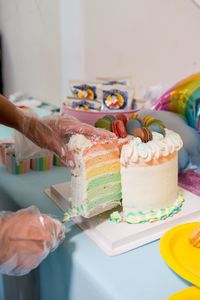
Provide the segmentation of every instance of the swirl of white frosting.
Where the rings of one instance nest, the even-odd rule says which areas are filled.
[[[165,157],[169,155],[170,153],[170,148],[166,142],[166,141],[164,138],[161,142],[160,140],[160,145],[159,143],[161,150],[161,155]]]
[[[163,135],[157,132],[152,132],[153,140],[158,141],[163,140]]]
[[[180,150],[183,144],[181,139],[179,135],[176,133],[168,129],[165,129],[165,134],[166,132],[165,138],[162,134],[155,132],[152,133],[153,139],[147,143],[143,143],[140,138],[136,137],[138,138],[133,137],[133,140],[132,140],[127,144],[122,147],[121,158],[120,160],[123,165],[132,164],[130,163],[135,163],[141,158],[144,162],[148,162],[152,160],[153,159],[158,159],[161,157],[165,157],[175,152],[176,151]]]
[[[132,156],[130,157],[130,161],[133,163],[137,161],[138,159],[138,154],[139,156],[138,149],[138,148],[134,146],[133,149]]]
[[[85,137],[86,136],[79,134],[75,134],[77,135],[72,135],[69,141],[68,145],[68,149],[71,151],[77,151],[77,150],[81,152],[85,150],[87,148],[92,146],[92,142]]]
[[[165,140],[169,140],[167,141],[171,140],[169,141],[174,145],[175,149],[175,151],[179,151],[180,149],[183,145],[183,143],[180,136],[175,132],[172,131],[168,129],[165,129],[166,133]]]
[[[149,146],[148,148],[148,145],[144,143],[141,143],[138,147],[138,151],[140,156],[145,162],[149,162],[152,158],[152,152],[150,148]]]
[[[157,160],[160,156],[161,154],[161,151],[158,143],[157,142],[152,140],[153,141],[149,141],[148,143],[148,147],[150,148],[153,158],[154,156]]]

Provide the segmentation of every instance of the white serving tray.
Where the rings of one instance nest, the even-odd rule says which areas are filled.
[[[137,224],[117,223],[112,222],[108,219],[110,212],[104,213],[99,216],[88,219],[79,217],[74,219],[74,222],[98,245],[106,254],[111,256],[118,255],[158,239],[167,231],[174,226],[184,223],[198,221],[200,221],[200,197],[197,196],[186,190],[180,189],[183,192],[185,200],[181,211],[172,217],[165,220],[152,223]],[[63,182],[65,183],[56,184],[45,190],[46,194],[64,211],[71,205],[68,201],[70,194],[70,182]]]

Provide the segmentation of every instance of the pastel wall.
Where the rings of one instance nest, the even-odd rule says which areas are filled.
[[[4,73],[4,78],[5,94],[9,95],[14,92],[19,91],[25,92],[31,95],[50,102],[61,102],[61,52],[60,29],[60,1],[50,0],[0,0],[0,30],[3,36]]]
[[[200,41],[199,37],[200,19],[200,10],[192,0],[122,0],[78,0],[74,1],[68,0],[0,0],[0,22],[4,40],[4,71],[5,93],[9,94],[16,91],[25,91],[39,98],[58,103],[65,98],[67,91],[67,80],[79,78],[92,79],[98,76],[112,76],[131,75],[134,83],[138,89],[160,83],[171,84],[191,73],[200,71]]]
[[[92,78],[98,75],[119,75],[131,75],[136,85],[140,87],[146,87],[160,83],[172,84],[191,73],[200,71],[200,41],[199,37],[200,19],[200,8],[191,0],[125,0],[121,1],[113,0],[103,0],[99,1],[89,0],[85,0],[85,57],[84,61],[85,69],[85,77]]]
[[[85,23],[84,12],[85,0],[78,0],[74,1],[70,0],[60,0],[60,25],[61,43],[62,79],[62,94],[63,100],[66,96],[66,94],[69,94],[69,88],[68,83],[69,79],[85,79],[85,67],[84,63],[85,55]]]

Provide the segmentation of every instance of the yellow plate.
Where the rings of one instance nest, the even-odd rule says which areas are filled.
[[[200,248],[196,248],[190,243],[188,238],[191,232],[200,225],[200,222],[192,222],[194,223],[189,223],[177,226],[168,231],[161,239],[160,244],[160,248],[161,254],[164,259],[171,269],[177,273],[180,276],[195,285],[200,287]]]
[[[185,289],[169,297],[167,300],[200,300],[200,289],[196,287],[191,287],[186,289]]]

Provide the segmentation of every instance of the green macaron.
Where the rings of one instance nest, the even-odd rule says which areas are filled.
[[[105,115],[104,114],[103,119],[106,119],[112,121],[116,119],[117,118],[113,115]]]
[[[154,119],[147,124],[148,128],[149,126],[154,124],[155,126],[155,124],[164,128],[165,126],[163,122],[161,120],[157,119]]]
[[[109,131],[112,131],[112,127],[111,123],[112,123],[109,119],[101,118],[102,119],[98,119],[95,124],[96,129],[97,128],[101,128],[105,129]]]

